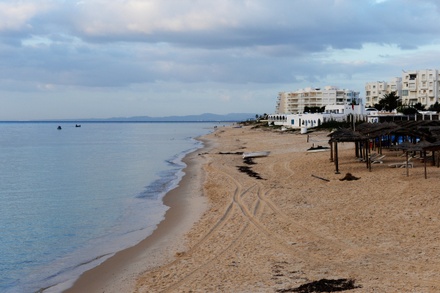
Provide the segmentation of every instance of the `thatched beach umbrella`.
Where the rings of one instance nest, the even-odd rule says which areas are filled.
[[[390,136],[402,128],[393,122],[383,122],[381,123],[366,123],[359,125],[358,130],[363,134],[367,136],[375,142],[377,138],[378,142],[378,152],[382,155],[382,143],[384,137],[389,144],[390,140]],[[377,146],[374,143],[373,147]]]
[[[332,158],[334,158],[335,166],[335,174],[339,174],[338,150],[338,143],[343,142],[365,142],[366,148],[366,158],[368,155],[368,137],[358,132],[356,132],[350,129],[341,128],[329,134],[330,138],[329,142],[332,146]],[[367,168],[369,163],[367,159]],[[371,163],[370,166],[371,169]]]
[[[435,142],[431,143],[426,141],[421,141],[415,145],[415,148],[418,152],[419,150],[423,151],[424,161],[425,175],[425,179],[427,179],[427,160],[426,153],[427,151],[431,151],[432,153],[432,164],[434,167],[435,163],[435,151],[439,151],[440,149],[440,141]],[[439,167],[438,164],[437,167]]]
[[[408,177],[409,175],[409,156],[408,154],[410,150],[414,147],[414,144],[409,141],[404,141],[404,142],[400,144],[395,148],[399,149],[404,150],[406,154],[406,171]]]
[[[431,151],[432,153],[433,159],[433,163],[435,166],[435,153],[436,151],[440,151],[440,140],[436,140],[438,141],[431,143],[431,145],[424,147],[425,152],[426,151]],[[440,167],[440,160],[437,160],[437,167]]]
[[[408,166],[409,158],[408,153],[411,152],[415,152],[420,151],[418,152],[423,152],[424,163],[425,169],[425,178],[427,178],[426,159],[426,148],[432,145],[433,144],[425,140],[422,140],[415,144],[414,144],[408,141],[406,141],[401,144],[397,146],[397,148],[405,151],[406,153],[406,162],[407,162],[406,166],[407,172],[407,176],[409,176],[409,170]]]
[[[420,141],[416,144],[413,146],[412,150],[417,151],[423,152],[424,166],[424,171],[425,179],[427,179],[427,165],[426,152],[426,148],[432,145],[433,144],[425,140],[421,140],[423,141]]]

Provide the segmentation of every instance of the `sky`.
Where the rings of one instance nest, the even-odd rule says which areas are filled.
[[[330,85],[361,92],[361,97],[365,97],[365,82],[386,81],[402,76],[402,70],[440,69],[440,1],[434,0],[132,0],[0,0],[0,120],[26,120],[108,118],[114,117],[187,115],[207,113],[223,114],[232,113],[274,113],[278,92]]]

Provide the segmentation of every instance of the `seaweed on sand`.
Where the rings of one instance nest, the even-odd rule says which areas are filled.
[[[226,155],[243,155],[243,152],[220,152],[217,154]]]
[[[250,165],[256,164],[253,160],[253,159],[249,157],[250,158],[244,158],[243,161],[245,164]]]
[[[347,180],[347,181],[358,180],[360,179],[360,177],[356,177],[354,176],[350,173],[346,173],[346,176],[345,174],[344,178],[338,180],[342,181]]]
[[[251,169],[249,166],[237,166],[238,170],[249,175],[251,177],[253,177],[257,179],[263,179],[258,173],[252,170]]]
[[[327,279],[320,279],[322,280],[315,281],[308,283],[302,285],[296,288],[282,289],[277,290],[277,292],[297,292],[302,293],[325,292],[337,292],[350,290],[358,288],[361,288],[361,286],[355,286],[355,280],[351,279],[337,279],[333,280]]]

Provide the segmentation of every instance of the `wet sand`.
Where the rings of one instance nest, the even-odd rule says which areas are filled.
[[[371,172],[354,157],[354,143],[339,144],[339,166],[340,174],[336,174],[329,151],[310,153],[304,151],[312,145],[327,145],[328,138],[325,132],[311,133],[308,142],[306,135],[269,131],[247,127],[239,128],[228,127],[203,137],[211,143],[208,148],[192,155],[188,166],[198,166],[195,176],[188,173],[180,187],[174,191],[180,195],[166,197],[176,203],[156,232],[135,248],[123,251],[80,279],[74,292],[293,292],[294,288],[320,280],[351,280],[355,286],[350,292],[440,292],[440,240],[438,234],[440,227],[440,168],[428,166],[428,179],[424,179],[424,164],[413,158],[414,168],[409,169],[409,177],[405,168],[390,168],[388,164],[404,161],[400,152],[384,151],[385,157],[382,164],[373,164]],[[171,214],[181,212],[180,222],[188,215],[177,201],[181,194],[194,200],[184,206],[197,212],[183,229],[175,229]],[[239,152],[270,150],[270,156],[252,159],[254,164],[245,164]],[[342,180],[348,172],[360,179],[350,181]],[[243,171],[243,167],[249,167],[253,173]],[[203,203],[198,207],[192,207],[197,202]],[[164,252],[165,257],[156,257]]]
[[[164,198],[164,204],[170,207],[166,213],[165,218],[158,226],[154,233],[135,246],[119,252],[97,267],[86,272],[75,282],[73,286],[64,292],[135,292],[137,277],[142,273],[161,264],[172,261],[177,253],[185,249],[184,236],[207,208],[207,202],[203,195],[202,189],[204,178],[204,174],[202,168],[203,160],[198,157],[198,152],[210,150],[210,142],[204,141],[204,148],[187,155],[182,161],[187,165],[184,169],[185,174],[177,187],[169,192]]]

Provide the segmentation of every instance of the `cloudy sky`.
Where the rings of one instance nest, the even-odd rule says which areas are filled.
[[[440,2],[435,0],[170,0],[0,0],[0,120],[18,120],[183,115],[209,113],[223,114],[241,112],[261,114],[274,112],[278,92],[331,85],[360,91],[363,98],[365,82],[390,79],[401,75],[403,70],[440,69]]]

